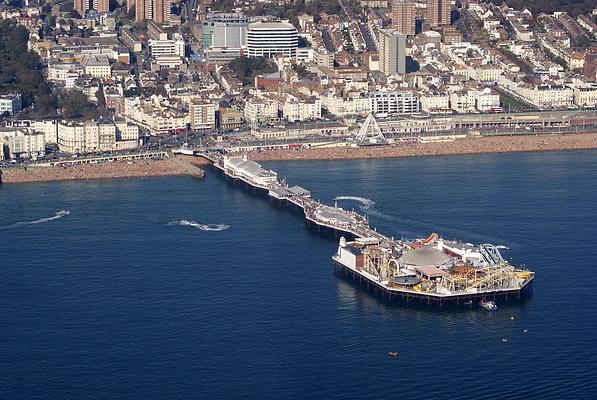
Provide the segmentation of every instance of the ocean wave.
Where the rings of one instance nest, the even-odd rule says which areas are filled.
[[[189,226],[194,227],[200,230],[205,231],[217,231],[215,232],[223,231],[230,228],[231,226],[224,224],[202,224],[192,220],[182,219],[183,220],[173,221],[169,222],[168,225]]]
[[[63,210],[56,212],[54,216],[40,219],[32,221],[26,221],[18,222],[14,224],[0,228],[1,229],[9,229],[19,227],[44,223],[50,222],[64,217],[70,215],[70,211],[66,210]]]

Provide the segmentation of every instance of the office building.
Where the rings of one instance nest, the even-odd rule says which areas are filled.
[[[240,47],[246,45],[246,31],[248,23],[248,19],[245,15],[236,13],[210,13],[207,17],[203,24],[203,44],[205,49],[212,47]]]
[[[406,69],[406,35],[403,34],[396,30],[391,29],[389,30],[380,30],[378,39],[379,47],[379,70],[387,76],[396,74],[397,73],[405,73]]]
[[[249,57],[273,57],[279,54],[289,58],[296,58],[296,54],[298,46],[298,31],[293,25],[286,21],[272,21],[260,22],[262,21],[248,24],[247,33],[247,48]]]

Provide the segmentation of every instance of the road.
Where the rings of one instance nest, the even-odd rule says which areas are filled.
[[[377,49],[375,45],[375,43],[371,35],[368,25],[367,25],[363,23],[359,23],[359,28],[361,35],[362,36],[366,46],[366,51],[370,52],[374,52],[378,50]]]
[[[327,29],[328,28],[324,28],[322,31],[322,38],[324,45],[324,46],[329,52],[334,53],[335,53],[335,49],[332,43],[331,35]]]

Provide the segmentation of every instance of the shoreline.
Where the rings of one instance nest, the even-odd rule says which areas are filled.
[[[45,167],[38,167],[34,166],[25,168],[21,167],[8,168],[0,170],[0,183],[5,184],[34,183],[65,181],[73,181],[146,178],[177,176],[190,176],[198,178],[204,178],[204,171],[194,163],[190,163],[176,158],[169,158],[160,160],[149,160],[115,161],[106,163]]]
[[[385,146],[359,147],[361,148],[347,147],[316,148],[296,150],[282,149],[244,152],[249,158],[255,161],[288,161],[327,160],[382,159],[412,157],[509,153],[584,150],[597,149],[597,132],[592,133],[535,135],[529,136],[501,136],[458,139],[453,141],[421,143],[404,143]]]
[[[302,149],[278,149],[274,150],[241,152],[235,155],[246,155],[254,161],[299,161],[322,160],[384,159],[410,157],[486,154],[584,150],[597,149],[597,132],[592,133],[481,137],[462,139],[445,142],[415,143],[404,143],[385,146],[356,147],[337,147]],[[107,163],[46,167],[10,168],[0,169],[0,183],[6,184],[85,180],[124,179],[182,176],[204,177],[204,172],[201,167],[210,163],[201,157],[180,155],[175,157],[158,160],[115,161]]]

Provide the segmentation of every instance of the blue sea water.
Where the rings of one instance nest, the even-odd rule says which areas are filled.
[[[330,258],[338,240],[307,229],[301,215],[222,180],[209,169],[206,179],[172,178],[10,185],[0,186],[0,399],[379,399],[398,398],[421,399],[593,399],[597,388],[596,314],[597,152],[587,151],[370,160],[266,163],[291,182],[311,189],[315,197],[332,204],[334,196],[360,196],[376,202],[368,210],[372,225],[393,236],[425,236],[432,232],[473,242],[489,242],[509,246],[506,256],[537,271],[532,298],[521,305],[505,305],[496,313],[473,310],[426,311],[387,304],[334,272]],[[341,200],[340,206],[359,208],[360,202]],[[387,351],[398,351],[399,358],[388,358]],[[48,220],[61,210],[71,214]]]

